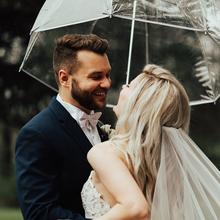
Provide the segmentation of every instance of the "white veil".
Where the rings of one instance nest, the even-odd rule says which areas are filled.
[[[151,220],[216,220],[220,219],[220,172],[205,155],[183,130],[169,127],[163,127],[162,136],[161,161],[156,182],[154,197],[151,210]]]

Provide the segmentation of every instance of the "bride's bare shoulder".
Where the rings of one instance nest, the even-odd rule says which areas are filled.
[[[111,155],[111,154],[115,155],[115,151],[113,146],[112,145],[110,141],[107,141],[100,143],[93,146],[89,151],[87,155],[88,160],[95,157],[99,157],[100,156],[104,158],[107,155]]]
[[[111,142],[109,141],[104,141],[106,142],[102,142],[93,146],[89,151],[88,154],[91,154],[100,152],[104,153],[102,152],[107,152],[112,151],[113,148]]]

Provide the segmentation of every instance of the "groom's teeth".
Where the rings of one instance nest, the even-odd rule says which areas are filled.
[[[97,92],[96,95],[100,96],[104,96],[106,94],[103,92]]]

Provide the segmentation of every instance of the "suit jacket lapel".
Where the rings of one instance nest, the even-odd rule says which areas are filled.
[[[76,121],[71,116],[61,104],[57,101],[55,97],[54,97],[51,102],[49,106],[49,107],[53,112],[55,114],[61,125],[64,129],[78,144],[82,151],[87,154],[87,153],[92,146],[92,145],[80,127]]]

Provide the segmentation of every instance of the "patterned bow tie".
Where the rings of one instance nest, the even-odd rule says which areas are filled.
[[[83,128],[84,127],[85,127],[89,129],[96,127],[97,124],[99,119],[102,114],[101,112],[95,112],[97,113],[92,113],[88,115],[89,114],[84,113],[80,118],[80,122]]]

